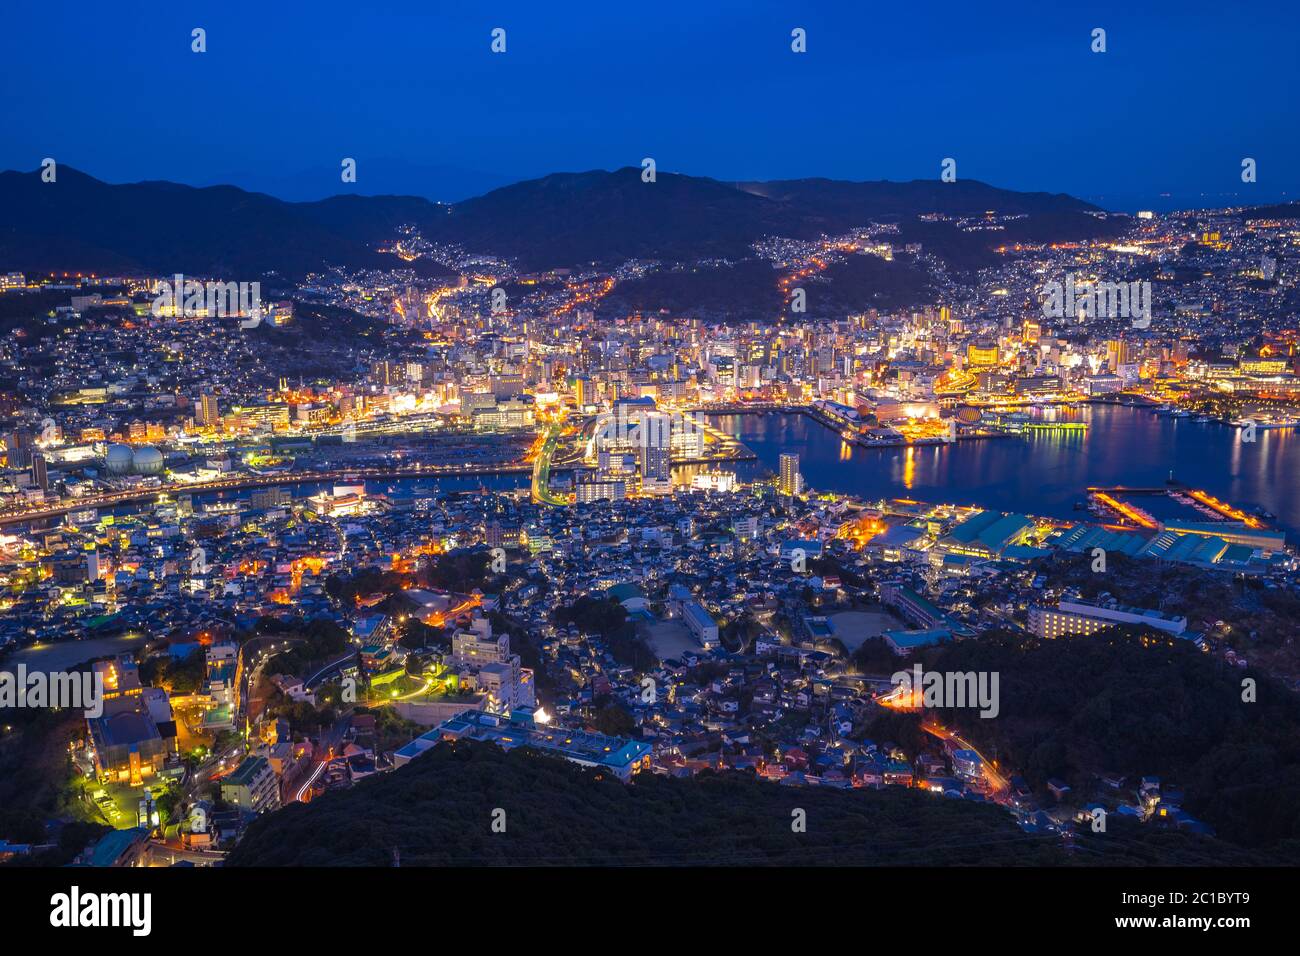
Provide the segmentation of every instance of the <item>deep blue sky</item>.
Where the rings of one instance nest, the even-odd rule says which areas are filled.
[[[937,177],[942,157],[956,157],[959,175],[1013,188],[1069,192],[1117,209],[1300,196],[1300,112],[1297,108],[1300,3],[1075,3],[1066,11],[1053,2],[978,5],[916,1],[899,3],[628,2],[494,4],[349,0],[93,4],[50,1],[7,5],[0,30],[0,168],[34,169],[47,155],[113,182],[160,178],[199,184],[230,182],[290,198],[400,191],[453,200],[502,183],[552,172],[635,165],[652,155],[662,169],[732,179],[794,178],[905,179]],[[339,160],[348,155],[360,163],[356,187],[339,182]],[[1258,160],[1259,183],[1242,185],[1239,162],[1247,155]],[[1108,31],[1108,53],[1090,53],[1090,30],[1100,25]],[[190,29],[207,28],[208,53],[190,52]],[[808,30],[808,53],[790,52],[790,29]],[[507,54],[489,52],[490,30],[507,29]]]

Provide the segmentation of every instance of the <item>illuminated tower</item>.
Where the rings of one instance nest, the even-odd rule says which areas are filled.
[[[792,453],[781,453],[779,468],[778,490],[780,494],[793,497],[798,495],[802,490],[802,477],[799,471],[800,460],[798,454]]]

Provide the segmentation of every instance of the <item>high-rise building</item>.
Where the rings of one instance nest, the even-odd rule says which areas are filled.
[[[671,434],[672,422],[670,417],[662,413],[647,413],[642,420],[641,426],[646,438],[640,448],[641,456],[641,470],[643,482],[665,482],[671,480],[671,465],[672,451]]]
[[[793,497],[798,495],[802,490],[802,477],[799,471],[799,455],[794,453],[781,453],[779,468],[778,490],[780,494]]]
[[[31,466],[33,451],[33,438],[31,433],[28,429],[18,428],[5,435],[8,466],[15,469],[27,468]]]
[[[201,395],[195,418],[196,425],[204,427],[217,425],[220,419],[220,415],[217,397],[212,394],[206,394]]]
[[[1121,365],[1129,364],[1131,355],[1130,345],[1126,340],[1119,339],[1106,341],[1107,362],[1112,372],[1117,371]]]
[[[404,383],[406,376],[406,363],[396,362],[391,362],[387,360],[372,362],[370,379],[375,384],[382,387]]]
[[[43,491],[49,491],[49,485],[46,460],[43,454],[35,452],[32,456],[32,474],[34,484]]]

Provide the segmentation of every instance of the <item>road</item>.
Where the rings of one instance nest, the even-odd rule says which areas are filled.
[[[333,661],[325,665],[304,681],[304,689],[310,690],[321,682],[328,676],[346,664],[356,660],[358,651],[354,648]]]
[[[237,686],[237,707],[235,715],[236,726],[240,726],[247,715],[249,699],[263,668],[274,655],[268,655],[264,652],[282,643],[286,648],[290,645],[305,644],[305,639],[280,635],[266,635],[253,638],[241,645],[239,650],[240,672],[241,678]],[[255,646],[262,652],[256,658],[250,657]],[[250,671],[249,660],[253,662]]]
[[[351,713],[342,715],[327,731],[321,733],[315,755],[315,764],[302,783],[295,786],[293,795],[287,802],[302,802],[312,786],[339,750],[344,736],[350,723]]]
[[[549,487],[551,462],[556,450],[563,427],[563,422],[557,422],[549,428],[541,448],[534,463],[531,491],[532,501],[551,506],[565,506],[571,503],[554,494]]]
[[[62,502],[58,505],[16,510],[0,515],[0,526],[55,517],[71,512],[152,500],[162,495],[191,494],[242,490],[273,486],[341,481],[392,480],[429,477],[526,473],[530,470],[529,464],[517,462],[504,464],[408,465],[397,468],[353,468],[324,471],[307,471],[261,475],[242,475],[232,478],[190,483],[169,483],[150,488],[119,491]]]
[[[922,727],[925,731],[942,740],[951,741],[961,749],[971,750],[979,756],[982,764],[985,776],[991,786],[993,798],[999,802],[1003,802],[1010,789],[1009,781],[999,772],[995,769],[993,763],[984,756],[975,746],[955,732],[935,723],[923,723]]]

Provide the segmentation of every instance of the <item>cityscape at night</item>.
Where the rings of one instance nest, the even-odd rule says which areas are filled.
[[[379,867],[392,888],[409,868],[638,868],[662,877],[662,868],[859,867],[962,875],[941,891],[1086,896],[1098,925],[1228,931],[1252,926],[1248,874],[1300,864],[1300,217],[1293,7],[1244,14],[1219,8],[885,12],[771,3],[646,10],[416,7],[379,13],[331,2],[299,10],[39,7],[7,15],[0,171],[0,874],[48,876],[34,916],[0,905],[14,925],[149,927],[195,905],[178,873],[118,884],[109,870],[212,869],[218,878],[276,868]],[[262,894],[316,907],[329,888],[281,874]],[[110,921],[108,891],[140,890],[153,909]],[[979,896],[970,908],[1005,925],[1020,904]],[[570,891],[600,905],[619,882]]]

